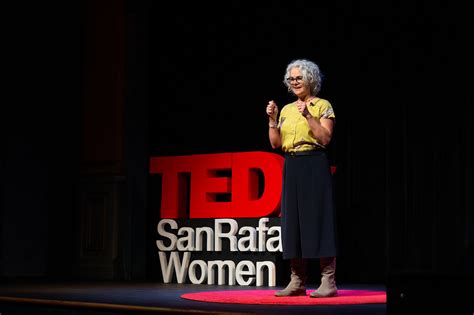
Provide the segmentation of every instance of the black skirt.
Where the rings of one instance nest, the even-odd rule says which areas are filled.
[[[336,220],[333,193],[333,186],[328,159],[325,151],[313,151],[306,155],[295,155],[285,154],[285,160],[283,172],[283,183],[281,205],[282,214],[281,223],[283,255],[283,259],[300,258],[309,258],[332,257],[337,255],[337,241]]]

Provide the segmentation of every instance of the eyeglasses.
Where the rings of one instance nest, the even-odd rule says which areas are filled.
[[[286,78],[286,80],[289,84],[290,83],[294,81],[296,81],[296,83],[298,83],[302,81],[303,81],[303,77],[302,76],[299,76],[295,77],[290,77]]]

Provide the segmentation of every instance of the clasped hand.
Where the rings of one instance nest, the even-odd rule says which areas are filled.
[[[306,117],[306,116],[310,115],[310,113],[307,107],[306,102],[299,100],[298,100],[296,104],[298,110],[302,115]]]
[[[266,108],[266,112],[269,117],[274,121],[276,121],[278,113],[278,108],[275,102],[272,100],[271,102],[270,100]]]

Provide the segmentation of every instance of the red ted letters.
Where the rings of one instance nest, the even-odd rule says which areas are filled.
[[[252,218],[268,216],[277,216],[279,212],[282,177],[283,157],[275,153],[263,152],[244,152],[240,153],[226,153],[163,157],[151,157],[150,162],[150,173],[158,173],[162,174],[161,218],[186,218],[186,203],[187,193],[189,193],[189,218]],[[216,195],[230,193],[230,201],[216,201]],[[259,195],[259,172],[263,178],[263,192]],[[230,171],[231,177],[218,176],[219,171]],[[190,174],[190,192],[187,191],[186,174]]]

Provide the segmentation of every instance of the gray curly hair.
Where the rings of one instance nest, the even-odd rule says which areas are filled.
[[[309,85],[311,93],[315,97],[321,88],[322,75],[318,65],[311,61],[304,59],[298,59],[290,62],[287,66],[286,71],[283,82],[287,87],[289,92],[292,92],[291,85],[288,81],[290,74],[291,69],[295,68],[299,68],[303,77],[303,80]]]

